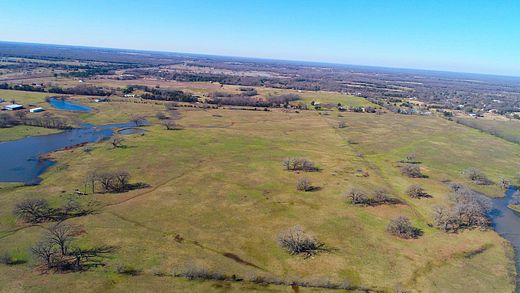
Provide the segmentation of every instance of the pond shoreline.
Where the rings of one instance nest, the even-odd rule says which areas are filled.
[[[515,256],[516,278],[515,282],[516,284],[516,288],[515,292],[520,292],[520,218],[520,212],[519,212],[509,207],[509,202],[513,194],[517,189],[516,187],[511,187],[506,190],[504,197],[492,199],[492,210],[489,214],[492,220],[492,228],[502,237],[510,243],[514,251]]]

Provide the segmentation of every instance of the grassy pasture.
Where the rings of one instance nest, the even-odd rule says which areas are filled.
[[[299,113],[225,110],[180,109],[182,131],[166,131],[152,115],[165,108],[159,103],[133,103],[113,102],[95,104],[96,111],[83,114],[59,113],[83,122],[100,124],[126,122],[132,115],[141,114],[149,117],[152,124],[144,135],[125,136],[125,148],[111,149],[107,141],[94,144],[90,153],[77,149],[53,154],[58,163],[43,175],[43,184],[33,187],[2,185],[0,192],[0,251],[17,251],[30,262],[16,266],[0,266],[0,291],[22,290],[49,291],[65,288],[94,291],[201,290],[242,290],[278,291],[291,289],[283,286],[264,286],[242,283],[188,281],[180,278],[154,276],[155,272],[170,273],[193,264],[231,275],[268,275],[284,279],[327,280],[393,292],[397,287],[419,292],[511,292],[513,287],[511,247],[493,231],[466,231],[456,234],[446,234],[430,227],[433,206],[447,202],[448,189],[440,182],[443,178],[464,182],[460,171],[469,166],[478,167],[494,180],[503,175],[512,176],[518,168],[520,147],[484,133],[434,117],[384,115],[332,112],[324,116],[313,110]],[[66,201],[74,189],[83,187],[84,175],[96,169],[109,170],[126,169],[133,175],[133,180],[151,184],[150,188],[119,194],[99,194],[83,196],[82,201],[95,200],[100,203],[98,214],[67,220],[82,227],[88,232],[79,239],[82,245],[107,244],[118,248],[104,266],[85,273],[38,275],[27,252],[44,231],[38,226],[26,228],[11,215],[12,207],[21,199],[40,196],[57,205]],[[287,254],[276,243],[277,233],[298,223],[325,244],[331,250],[308,259]],[[371,191],[380,187],[388,188],[394,196],[401,198],[406,204],[392,206],[358,207],[348,204],[344,194],[351,186]],[[401,240],[385,232],[387,222],[399,215],[408,216],[425,234],[418,240]],[[416,152],[427,179],[408,179],[399,174],[397,162],[411,151]],[[284,171],[280,162],[287,156],[302,156],[318,164],[322,171],[307,174]],[[411,183],[420,183],[434,196],[430,199],[408,199],[403,192]],[[337,94],[320,93],[322,102],[363,103],[363,99]],[[305,175],[320,189],[313,192],[298,192],[295,188],[296,179]],[[142,271],[139,276],[132,277],[115,274],[118,264],[130,265]],[[499,189],[491,186],[484,191],[499,196]],[[347,128],[336,128],[341,119],[347,123]],[[358,170],[368,171],[369,177],[360,177]],[[314,94],[305,93],[306,102],[314,98]],[[78,97],[79,101],[91,106],[86,98]]]
[[[520,143],[520,121],[511,119],[507,120],[478,119],[472,118],[458,118],[466,125],[478,129],[482,131],[496,136],[506,140],[512,142]]]

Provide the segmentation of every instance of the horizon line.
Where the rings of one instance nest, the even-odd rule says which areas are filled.
[[[209,53],[184,52],[160,50],[113,47],[104,47],[97,45],[86,45],[45,43],[26,41],[18,41],[0,40],[0,43],[12,43],[19,44],[40,45],[57,46],[74,47],[96,49],[123,50],[140,52],[159,53],[164,53],[186,55],[204,56],[224,58],[238,58],[262,61],[274,61],[290,63],[308,63],[318,65],[329,65],[373,68],[382,69],[398,70],[419,71],[435,73],[461,74],[476,75],[492,77],[520,79],[520,75],[513,75],[493,73],[481,72],[457,71],[440,69],[415,67],[384,66],[380,65],[359,64],[347,63],[340,63],[325,61],[294,59],[287,59],[272,57],[260,57],[237,55],[224,55]]]

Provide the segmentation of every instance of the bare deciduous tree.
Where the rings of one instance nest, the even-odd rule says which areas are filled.
[[[366,193],[362,190],[355,188],[353,188],[348,191],[346,196],[350,201],[353,204],[358,205],[362,205],[369,204],[369,200],[370,201]]]
[[[50,216],[51,210],[47,201],[43,199],[28,199],[16,204],[16,205],[13,211],[14,215],[26,222],[33,223],[39,223],[43,222],[48,221]]]
[[[146,117],[140,115],[136,115],[132,117],[131,121],[138,127],[143,126],[147,124],[147,120]]]
[[[164,127],[168,130],[177,130],[181,128],[175,123],[175,121],[168,119],[169,120],[164,120],[161,122]]]
[[[68,252],[70,242],[74,239],[78,232],[78,227],[74,226],[64,223],[59,223],[52,226],[49,230],[47,237],[49,243],[57,245],[62,255],[66,255]]]
[[[408,218],[401,216],[397,218],[392,220],[391,220],[387,227],[387,231],[393,235],[398,236],[398,237],[407,239],[420,237],[419,236],[423,233],[422,232],[419,228],[413,227],[411,223]]]
[[[429,197],[431,196],[427,193],[425,191],[420,185],[414,184],[416,185],[412,185],[407,188],[406,193],[409,196],[413,198],[418,198]]]
[[[411,178],[421,178],[425,176],[422,174],[419,166],[414,164],[405,164],[400,167],[401,174],[402,174]]]
[[[169,118],[164,112],[157,112],[156,114],[156,118],[160,120],[170,119]]]
[[[58,253],[54,247],[54,245],[47,240],[49,239],[44,239],[39,242],[34,246],[31,249],[32,254],[37,258],[39,262],[46,266],[47,270],[53,267],[53,256],[57,253]]]
[[[322,250],[324,250],[324,245],[313,237],[304,232],[303,228],[300,226],[295,226],[282,232],[278,235],[278,243],[281,247],[285,249],[291,254],[297,255],[298,254],[302,254],[308,257],[316,254]]]

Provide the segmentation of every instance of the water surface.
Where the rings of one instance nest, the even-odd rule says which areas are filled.
[[[50,98],[48,101],[53,107],[59,110],[73,111],[80,112],[88,112],[93,110],[93,109],[87,106],[75,103],[67,100],[56,98]]]
[[[28,184],[34,184],[41,181],[39,177],[46,169],[54,164],[52,161],[40,158],[41,155],[68,147],[84,143],[89,143],[107,139],[112,135],[115,128],[127,128],[134,125],[130,123],[125,124],[115,124],[98,126],[86,124],[81,128],[66,130],[62,132],[40,136],[31,136],[21,139],[12,141],[0,142],[0,182],[20,182]]]
[[[493,204],[493,209],[490,214],[493,221],[493,227],[501,236],[509,241],[515,250],[515,259],[517,274],[516,282],[517,286],[516,292],[520,292],[519,283],[520,285],[520,254],[519,256],[520,248],[520,213],[514,211],[507,207],[510,200],[513,194],[516,190],[515,188],[509,188],[506,192],[504,198],[494,199],[492,200]]]

